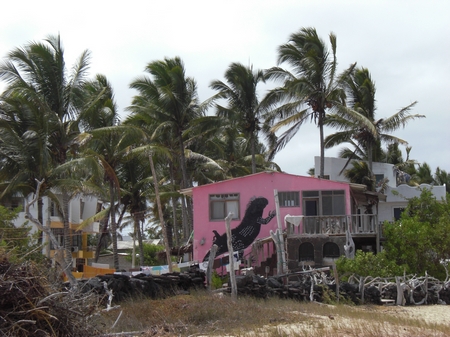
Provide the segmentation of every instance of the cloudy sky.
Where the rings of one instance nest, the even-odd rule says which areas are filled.
[[[434,172],[437,166],[450,172],[450,1],[341,0],[215,1],[135,1],[121,2],[93,0],[89,1],[39,1],[23,0],[18,2],[10,1],[2,4],[2,18],[0,22],[0,53],[2,58],[13,48],[22,46],[31,41],[42,41],[46,36],[60,34],[65,50],[66,63],[70,67],[85,48],[91,51],[91,75],[102,72],[112,82],[121,114],[125,118],[125,110],[135,93],[128,85],[138,76],[142,75],[147,63],[167,57],[179,56],[184,61],[187,75],[196,78],[201,101],[214,94],[209,85],[211,81],[217,79],[223,80],[223,75],[230,62],[241,62],[263,70],[276,65],[277,47],[288,41],[289,35],[304,27],[315,27],[322,38],[327,41],[330,31],[337,35],[337,55],[340,71],[354,62],[369,69],[377,87],[377,118],[388,117],[410,103],[419,101],[412,113],[427,115],[425,119],[414,121],[395,135],[408,141],[412,148],[411,157],[422,163],[427,162]],[[303,175],[314,165],[314,156],[319,156],[319,134],[316,125],[307,123],[275,159],[284,172]],[[335,156],[338,149],[326,150],[326,156]],[[261,97],[268,88],[261,87]],[[0,91],[5,87],[0,82]]]

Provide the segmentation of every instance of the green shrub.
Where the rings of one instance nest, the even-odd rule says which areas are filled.
[[[340,277],[345,281],[349,275],[354,274],[362,276],[385,277],[390,277],[403,275],[404,271],[404,267],[398,265],[393,261],[388,260],[385,252],[383,251],[377,254],[370,252],[364,252],[360,250],[357,250],[354,259],[349,259],[343,256],[341,256],[336,262],[336,267]]]
[[[144,255],[144,265],[147,266],[153,266],[166,265],[167,263],[166,259],[164,258],[160,258],[160,254],[159,253],[165,250],[164,246],[158,245],[148,244],[144,243],[143,245]],[[125,257],[127,261],[131,261],[132,259],[131,253],[130,255]],[[137,246],[136,249],[136,254],[139,254],[139,250]]]
[[[39,262],[44,260],[44,257],[41,253],[41,248],[38,243],[38,233],[31,235],[31,226],[28,226],[27,222],[19,227],[15,227],[14,222],[20,211],[20,207],[12,210],[0,205],[0,245],[8,254],[10,261],[15,261],[20,260],[23,258]]]
[[[223,284],[228,282],[228,275],[227,275],[223,277],[219,275],[216,271],[213,271],[212,275],[211,284],[211,288],[213,289],[217,289],[222,288]]]

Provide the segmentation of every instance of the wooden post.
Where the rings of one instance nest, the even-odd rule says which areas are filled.
[[[277,274],[283,274],[287,272],[286,260],[285,253],[284,244],[284,240],[282,232],[282,228],[280,216],[280,208],[279,204],[278,191],[274,188],[274,196],[276,208],[277,228],[276,234],[276,238],[273,236],[271,231],[271,235],[275,243],[277,251]]]
[[[400,277],[396,276],[395,279],[396,279],[397,291],[397,296],[396,305],[403,306],[404,304],[404,297],[403,290],[401,286],[400,279]]]
[[[336,286],[336,297],[338,304],[339,302],[340,295],[339,290],[340,285],[339,281],[339,278],[335,262],[333,262],[332,265],[333,272]]]
[[[218,247],[216,244],[213,244],[210,250],[209,261],[208,259],[207,276],[207,289],[211,291],[212,268]]]
[[[361,276],[359,284],[359,290],[361,294],[361,304],[364,304],[364,285],[365,281],[364,283],[364,278]]]
[[[237,298],[237,288],[235,275],[234,264],[234,255],[232,243],[232,238],[230,224],[232,219],[233,213],[229,213],[227,217],[225,219],[226,230],[227,236],[227,240],[229,256],[229,263],[230,273],[229,273],[231,288],[231,296],[232,300],[236,300]]]

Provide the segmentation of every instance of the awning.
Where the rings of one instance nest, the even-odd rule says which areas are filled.
[[[353,199],[357,205],[363,205],[361,206],[372,204],[377,204],[380,200],[382,201],[386,201],[386,195],[383,194],[378,192],[369,191],[367,190],[367,186],[360,184],[350,184],[350,192]]]

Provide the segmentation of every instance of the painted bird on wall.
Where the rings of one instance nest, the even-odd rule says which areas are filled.
[[[275,210],[269,211],[269,215],[265,218],[262,217],[264,209],[268,204],[268,200],[263,197],[255,197],[250,200],[247,206],[244,217],[239,225],[231,230],[233,251],[237,252],[241,252],[253,243],[260,233],[261,225],[266,225],[274,218],[276,214]],[[216,256],[218,256],[228,252],[227,237],[226,232],[221,235],[213,229],[214,236],[213,243],[218,246]],[[207,261],[209,259],[210,251],[204,257],[203,261]]]

